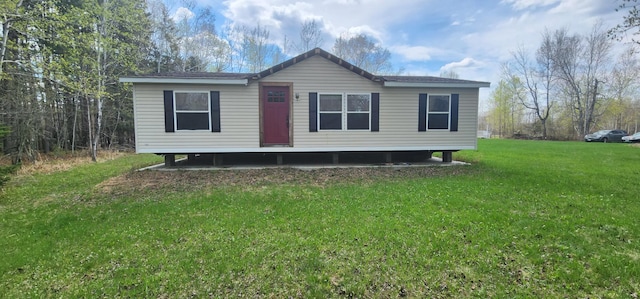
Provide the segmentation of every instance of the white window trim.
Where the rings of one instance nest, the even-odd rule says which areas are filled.
[[[345,92],[341,93],[337,92],[326,92],[322,93],[318,93],[317,109],[317,125],[318,131],[328,132],[335,131],[333,132],[348,131],[355,131],[364,132],[371,131],[372,111],[372,93],[362,92]],[[340,112],[336,111],[321,111],[320,106],[320,99],[322,95],[341,95],[342,99],[342,109]],[[364,112],[348,111],[348,95],[367,95],[369,98],[369,104],[368,111]],[[328,113],[341,114],[341,129],[321,129],[320,122],[320,113]],[[368,114],[369,118],[368,129],[347,129],[347,117],[349,113],[354,114]]]
[[[212,126],[211,121],[211,96],[210,92],[206,91],[182,90],[177,90],[179,91],[174,90],[173,92],[174,122],[174,131],[176,132],[180,131],[181,132],[195,132],[210,131]],[[176,94],[179,93],[203,93],[207,95],[207,111],[203,110],[198,111],[194,111],[178,110],[176,102],[177,99]],[[178,113],[203,113],[208,112],[208,129],[199,129],[195,130],[191,129],[178,129],[177,126],[178,119],[177,116]]]
[[[449,131],[451,127],[451,101],[452,95],[450,94],[427,94],[426,113],[426,130],[429,131]],[[429,108],[430,106],[430,97],[433,96],[446,96],[449,98],[448,103],[448,111],[446,112],[439,112],[441,111],[434,112],[430,112]],[[445,129],[430,129],[429,126],[429,114],[446,114],[448,117],[447,124],[447,128]]]

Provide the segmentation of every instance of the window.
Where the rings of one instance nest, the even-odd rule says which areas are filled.
[[[319,130],[369,130],[370,126],[371,94],[318,94],[318,126]]]
[[[319,107],[318,111],[319,115],[319,130],[342,130],[342,110],[343,106],[342,101],[342,94],[321,94],[319,97]]]
[[[428,130],[448,130],[452,132],[457,132],[458,130],[459,107],[460,99],[459,94],[441,95],[429,95],[425,93],[420,93],[418,99],[418,132],[424,132]]]
[[[370,94],[347,94],[347,130],[369,130],[370,120]]]
[[[267,101],[270,102],[285,102],[285,92],[283,91],[269,91],[267,95]]]
[[[450,95],[428,95],[427,112],[427,129],[441,129],[448,130],[450,121],[449,122],[450,110]]]
[[[175,92],[175,122],[176,130],[210,130],[210,105],[209,93],[205,92]]]

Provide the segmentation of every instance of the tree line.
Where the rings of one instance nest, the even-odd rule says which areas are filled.
[[[489,111],[480,125],[481,128],[489,128],[495,134],[506,137],[518,137],[572,140],[580,139],[585,135],[599,129],[624,129],[630,134],[640,130],[640,63],[637,51],[637,44],[631,43],[620,53],[614,53],[612,47],[616,37],[630,29],[620,26],[610,29],[604,28],[602,22],[597,22],[587,34],[575,34],[564,28],[541,32],[542,39],[537,49],[527,49],[520,47],[512,52],[511,59],[503,64],[500,82],[491,95]]]
[[[182,14],[174,13],[160,0],[5,0],[0,3],[0,126],[1,151],[11,156],[13,163],[37,159],[39,152],[87,150],[95,161],[98,149],[132,147],[134,143],[133,115],[131,86],[117,83],[120,76],[166,72],[256,72],[290,58],[288,53],[301,53],[324,44],[321,25],[316,19],[300,23],[299,36],[275,42],[268,29],[260,24],[250,27],[237,25],[215,28],[215,12],[209,8],[196,6],[195,1],[184,0]],[[358,66],[374,73],[392,72],[389,51],[376,43],[371,37],[361,34],[346,34],[336,39],[333,51]]]

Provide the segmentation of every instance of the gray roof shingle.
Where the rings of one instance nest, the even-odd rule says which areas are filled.
[[[176,78],[187,79],[191,78],[196,79],[228,79],[232,80],[239,79],[247,79],[255,74],[251,73],[233,73],[211,72],[166,72],[164,73],[155,73],[138,75],[126,76],[133,78]]]
[[[485,82],[476,81],[457,79],[440,77],[430,76],[382,76],[383,80],[389,82],[393,82],[416,83],[445,83],[449,84],[464,83],[487,83]]]

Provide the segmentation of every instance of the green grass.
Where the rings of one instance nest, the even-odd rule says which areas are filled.
[[[195,180],[192,173],[174,172],[164,175],[181,179],[179,184],[157,184],[148,188],[139,183],[154,176],[130,172],[133,168],[160,160],[154,156],[138,155],[98,164],[86,165],[64,172],[11,179],[0,202],[0,297],[371,297],[498,297],[519,298],[542,297],[573,297],[634,298],[640,290],[640,208],[639,199],[640,149],[629,145],[501,140],[480,140],[479,150],[456,153],[453,158],[474,162],[472,166],[444,168],[424,177],[409,174],[404,178],[379,176],[368,180],[337,179],[320,185],[308,181],[279,183],[237,178],[246,183],[214,185]],[[117,175],[123,175],[122,186],[114,185],[110,191],[97,185]],[[224,174],[206,173],[213,180]],[[307,175],[320,175],[322,170]]]

